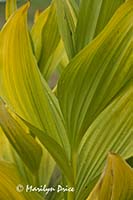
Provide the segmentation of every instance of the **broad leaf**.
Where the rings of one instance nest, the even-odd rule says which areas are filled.
[[[91,40],[99,34],[108,22],[113,15],[114,13],[125,0],[82,0],[80,2],[79,12],[79,16],[76,29],[75,36],[76,52],[80,51],[83,47],[87,45]]]
[[[15,164],[17,169],[16,169],[18,173],[19,173],[21,177],[22,176],[24,181],[26,182],[24,183],[28,183],[32,185],[35,183],[35,177],[33,173],[27,167],[21,158],[10,143],[9,142],[5,134],[3,133],[1,127],[0,130],[0,160],[1,160],[14,163]],[[40,171],[40,167],[39,165],[38,171]],[[41,161],[42,160],[41,157],[43,156],[40,156]]]
[[[17,172],[17,168],[12,164],[8,162],[6,162],[0,161],[0,195],[0,199],[5,200],[9,199],[12,200],[18,199],[19,200],[44,200],[44,198],[41,198],[41,196],[35,192],[29,193],[31,192],[27,193],[25,190],[27,184],[25,184],[24,180],[23,182],[23,178],[19,176]],[[19,188],[21,192],[17,191]]]
[[[64,0],[66,1],[55,0],[56,4],[57,15],[59,27],[60,32],[64,43],[65,49],[67,53],[69,59],[71,59],[75,54],[75,47],[74,34],[76,26],[77,18],[75,11],[77,8],[76,3],[70,3],[73,1],[67,0],[69,1]],[[74,5],[76,6],[73,6]]]
[[[31,172],[26,166],[19,155],[18,155],[9,142],[4,133],[3,134],[1,129],[0,132],[0,159],[6,161],[14,163],[16,166],[16,170],[19,174],[22,178],[23,177],[24,182],[29,184],[32,185],[40,186],[41,185],[46,185],[48,186],[51,180],[55,166],[55,162],[47,151],[47,150],[43,148],[43,147],[40,142],[39,144],[41,145],[43,152],[41,156],[38,159],[40,158],[40,163],[37,174],[35,175],[31,173]]]
[[[0,87],[0,94],[8,105],[12,106],[15,111],[22,117],[39,128],[45,130],[50,135],[59,143],[65,147],[67,154],[69,154],[69,145],[64,126],[63,118],[56,98],[53,94],[46,82],[41,76],[37,64],[35,57],[32,51],[31,41],[29,36],[27,24],[27,10],[29,6],[29,2],[17,10],[14,14],[8,21],[3,28],[0,34],[0,76],[1,80]]]
[[[58,28],[56,12],[55,5],[53,2],[50,7],[40,14],[32,28],[32,33],[33,42],[35,49],[35,54],[37,58],[38,63],[40,70],[46,79],[47,78],[48,78],[51,71],[52,70],[57,66],[56,62],[52,63],[53,59],[53,55],[59,45],[60,40],[60,36]],[[58,50],[57,58],[58,56],[59,53],[61,60],[61,55],[63,51],[63,47],[61,46],[60,45],[60,50]]]
[[[41,147],[39,145],[32,136],[28,133],[27,134],[25,128],[21,127],[21,126],[11,115],[8,111],[3,102],[0,99],[0,125],[2,128],[8,139],[11,143],[21,158],[25,163],[30,170],[34,173],[36,173],[39,167],[42,153],[41,151]]]
[[[16,1],[18,0],[6,0],[6,21],[8,19],[17,8],[17,4],[16,6],[17,2]]]
[[[53,139],[45,132],[37,128],[21,118],[22,121],[26,124],[29,129],[31,133],[32,134],[36,136],[52,156],[62,171],[64,175],[64,176],[68,182],[68,183],[73,184],[73,179],[72,168],[67,157],[63,148]],[[64,161],[65,159],[65,163]]]
[[[7,137],[21,158],[30,169],[31,171],[35,173],[38,168],[40,164],[41,155],[41,150],[39,145],[32,136],[37,136],[37,137],[52,156],[63,172],[65,176],[69,183],[73,183],[73,178],[71,166],[70,166],[68,158],[67,158],[65,150],[51,137],[45,132],[44,132],[40,130],[21,118],[9,109],[7,110],[6,106],[5,105],[1,100],[0,103],[0,125],[7,136]],[[27,134],[24,126],[24,122],[26,124],[29,129]],[[45,156],[45,160],[48,155],[46,152]]]
[[[13,162],[12,154],[11,151],[11,147],[10,149],[11,146],[8,140],[3,131],[1,127],[0,128],[0,160],[4,160]]]
[[[88,194],[92,188],[93,180],[100,175],[108,152],[114,152],[119,154],[125,158],[131,157],[132,153],[132,147],[131,149],[132,144],[131,140],[132,130],[131,132],[132,124],[132,113],[131,109],[132,101],[131,103],[132,91],[132,85],[128,84],[122,91],[114,100],[96,119],[89,128],[83,138],[80,148],[79,152],[79,156],[77,170],[77,190],[76,199],[81,200],[85,198]]]
[[[69,139],[73,148],[79,144],[82,137],[87,129],[94,120],[104,108],[108,105],[111,100],[123,86],[131,77],[131,58],[132,46],[131,42],[132,38],[132,12],[133,2],[129,1],[122,6],[116,13],[108,25],[100,35],[89,45],[74,58],[66,68],[63,73],[59,82],[57,90],[60,104],[67,126],[68,133]]]
[[[87,200],[118,200],[116,199],[125,200],[131,200],[133,197],[133,171],[121,157],[117,155],[110,153],[108,157],[108,160],[106,166],[102,175],[99,181],[91,193]]]

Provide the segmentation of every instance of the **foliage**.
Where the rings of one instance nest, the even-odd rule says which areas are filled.
[[[5,200],[9,199],[32,200],[117,200],[131,200],[133,197],[133,172],[130,165],[133,154],[131,137],[132,135],[132,103],[131,99],[132,95],[132,75],[131,71],[132,59],[132,17],[133,1],[115,0],[82,0],[78,3],[74,0],[53,0],[50,6],[42,12],[36,12],[34,23],[30,31],[27,24],[27,13],[30,5],[29,1],[18,9],[15,0],[6,2],[6,17],[7,21],[0,32],[0,138],[0,199]],[[26,192],[27,185],[31,185],[35,187],[44,186],[53,187],[57,189],[59,185],[70,188],[74,188],[74,191],[68,192],[40,192],[36,191],[32,192]],[[57,73],[54,91],[50,88],[49,83]],[[126,159],[128,159],[129,164],[127,164]]]

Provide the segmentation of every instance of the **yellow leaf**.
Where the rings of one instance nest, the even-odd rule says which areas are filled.
[[[87,199],[88,200],[131,200],[133,197],[133,171],[123,159],[119,156],[115,154],[111,153],[110,153],[108,157],[107,164],[103,173],[99,181]]]

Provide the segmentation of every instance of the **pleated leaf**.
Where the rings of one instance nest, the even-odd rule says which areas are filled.
[[[99,34],[108,22],[113,15],[114,13],[125,0],[82,0],[80,2],[79,11],[79,15],[76,29],[75,34],[75,40],[76,48],[76,52],[78,52],[85,46],[95,37]]]
[[[64,175],[64,176],[68,182],[72,184],[73,182],[73,178],[72,169],[68,159],[63,148],[52,138],[45,132],[37,128],[21,118],[22,121],[26,124],[29,129],[32,135],[37,136],[37,137],[44,146],[48,151],[54,159],[62,171]]]
[[[11,146],[8,140],[3,131],[1,127],[0,128],[0,159],[2,160],[11,161],[12,163],[13,160],[11,152],[11,150],[10,146]]]
[[[38,170],[40,163],[42,153],[41,148],[37,142],[35,140],[30,134],[26,132],[25,128],[20,125],[11,115],[6,108],[4,103],[0,100],[0,125],[2,128],[8,139],[15,149],[21,158],[30,170],[34,173],[36,173]]]
[[[12,200],[18,199],[19,200],[30,200],[28,199],[35,200],[45,200],[40,195],[35,192],[29,193],[31,192],[27,193],[25,190],[27,183],[25,185],[25,181],[24,183],[23,178],[21,178],[17,172],[17,168],[12,163],[8,162],[0,161],[0,195],[0,199],[5,200],[9,199]],[[18,192],[17,190],[17,186],[20,185],[20,187],[18,188],[22,189],[22,186],[24,190],[22,192]]]
[[[21,118],[9,109],[7,110],[6,106],[5,105],[1,100],[0,102],[0,125],[2,128],[8,139],[15,149],[21,158],[33,173],[37,172],[37,171],[39,167],[42,154],[42,153],[41,149],[39,145],[32,136],[36,136],[52,156],[61,169],[63,171],[64,175],[69,182],[73,182],[73,177],[71,167],[69,164],[69,161],[66,155],[66,153],[64,149],[51,137],[46,133],[40,130]],[[25,124],[29,129],[27,134],[24,126],[23,128],[25,122]],[[48,155],[46,152],[45,157],[45,161],[47,156],[48,159]]]
[[[120,154],[122,157],[127,158],[131,156],[133,152],[132,151],[132,144],[131,140],[132,134],[132,112],[131,108],[132,102],[132,86],[130,82],[122,91],[117,97],[95,120],[87,131],[84,137],[83,137],[79,152],[78,164],[77,171],[77,182],[76,180],[77,190],[76,199],[81,200],[87,197],[88,194],[92,188],[91,184],[95,184],[94,179],[99,176],[102,170],[108,152],[114,152]]]
[[[10,17],[17,8],[17,2],[16,1],[18,0],[6,0],[6,20]]]
[[[35,180],[35,176],[34,175],[36,174],[31,173],[33,172],[28,169],[26,165],[18,154],[10,143],[6,136],[0,127],[0,160],[6,161],[9,162],[15,163],[17,170],[17,171],[20,175],[21,176],[22,176],[24,181],[29,183],[30,184],[34,184]],[[42,160],[42,156],[40,156],[40,160]],[[39,171],[40,169],[40,164],[38,170]],[[40,163],[41,165],[41,162]]]
[[[131,200],[133,197],[133,169],[130,168],[130,167],[120,156],[110,153],[108,157],[107,163],[104,171],[99,181],[91,193],[87,200],[118,200],[116,199],[125,200]]]
[[[67,53],[69,59],[71,59],[75,54],[75,49],[74,32],[76,27],[77,19],[77,8],[76,3],[73,2],[75,1],[69,1],[71,0],[65,1],[67,0],[62,1],[58,0],[55,0],[56,4],[57,16],[59,27],[60,32],[64,43],[65,49]],[[71,3],[72,2],[74,3]]]
[[[46,79],[47,78],[48,78],[50,73],[54,70],[57,64],[55,63],[57,62],[52,63],[53,59],[53,55],[59,45],[60,40],[60,36],[58,28],[56,12],[55,5],[56,4],[52,3],[51,6],[41,13],[35,23],[32,28],[32,33],[31,31],[34,46],[35,48],[35,53],[38,63],[40,70]],[[61,60],[61,56],[63,49],[60,45],[60,49],[58,52],[59,55]]]
[[[62,111],[67,125],[68,135],[71,142],[73,148],[79,144],[82,137],[87,129],[94,120],[104,108],[108,105],[111,100],[116,94],[131,77],[131,63],[132,41],[132,12],[133,2],[129,1],[122,6],[116,13],[108,25],[100,35],[89,45],[74,58],[68,65],[64,71],[59,82],[57,90],[59,100]]]
[[[56,98],[53,94],[46,82],[41,76],[37,64],[35,57],[32,51],[31,41],[29,36],[27,24],[27,10],[29,6],[29,2],[13,13],[14,14],[8,21],[3,28],[0,34],[0,82],[0,94],[9,105],[22,117],[39,128],[44,130],[53,137],[53,138],[64,146],[66,151],[69,152],[69,145],[64,126],[61,112]]]

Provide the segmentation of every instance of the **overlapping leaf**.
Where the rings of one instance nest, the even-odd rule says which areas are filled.
[[[35,140],[30,134],[26,133],[25,129],[21,127],[19,123],[13,119],[13,118],[5,107],[4,103],[0,100],[0,125],[2,128],[8,139],[11,143],[21,158],[33,173],[36,173],[39,167],[42,153],[41,151],[41,147],[40,147]]]
[[[13,147],[2,130],[0,127],[0,160],[1,160],[14,163],[16,165],[17,171],[20,175],[21,176],[22,176],[24,181],[26,182],[24,183],[34,184],[35,182],[35,177],[31,170],[30,171],[28,167],[27,169],[26,163],[24,163],[20,156],[18,154]],[[40,169],[40,167],[39,167],[36,170],[36,174],[38,169],[38,173],[39,173]],[[41,155],[40,160],[42,160],[41,157],[42,157]],[[39,165],[39,164],[38,162],[38,167]],[[38,151],[37,154],[38,156]],[[39,159],[37,160],[39,161]],[[34,158],[33,159],[34,161]]]
[[[75,40],[76,48],[76,52],[78,52],[92,40],[95,36],[99,34],[108,22],[113,15],[114,13],[125,0],[92,0],[81,0],[80,2],[79,11],[79,15],[76,29],[75,34]]]
[[[103,173],[99,181],[91,193],[87,200],[115,200],[119,199],[124,200],[131,200],[133,197],[133,170],[129,167],[125,161],[123,161],[121,157],[117,155],[111,153],[110,155],[109,153],[107,164]]]
[[[59,27],[62,38],[64,43],[65,49],[67,53],[69,59],[71,59],[75,54],[75,47],[74,34],[76,26],[77,18],[77,8],[76,3],[73,2],[75,1],[69,1],[71,0],[65,1],[55,0],[56,4],[57,15]]]
[[[13,161],[12,154],[11,155],[11,150],[10,146],[11,146],[9,143],[8,139],[7,138],[3,132],[2,128],[0,126],[0,159],[3,160],[9,161]]]
[[[132,86],[130,82],[122,91],[112,103],[100,114],[92,124],[88,130],[83,138],[79,152],[79,157],[77,171],[77,190],[76,199],[81,200],[87,197],[87,193],[89,193],[91,188],[92,188],[91,184],[96,184],[92,182],[95,178],[99,176],[102,170],[104,162],[108,153],[112,151],[121,155],[125,158],[127,158],[131,156],[133,152],[131,147],[132,145],[131,139],[132,131],[131,132],[132,126],[132,112],[131,108],[132,102],[131,103],[132,91]]]
[[[0,109],[0,124],[4,132],[7,136],[9,140],[16,150],[21,158],[26,164],[30,169],[33,172],[37,172],[37,170],[40,164],[41,154],[41,150],[39,146],[40,145],[36,143],[34,139],[30,134],[31,133],[26,133],[24,127],[23,129],[23,125],[22,121],[25,123],[30,130],[32,134],[33,135],[38,137],[38,138],[44,146],[53,157],[63,172],[67,180],[71,183],[73,182],[73,177],[71,167],[69,164],[69,161],[67,157],[64,149],[51,137],[46,133],[33,126],[26,121],[22,119],[21,121],[16,114],[9,110],[7,110],[5,106],[1,100]],[[49,155],[45,155],[45,157],[47,156]]]
[[[58,96],[60,104],[64,117],[66,121],[70,141],[73,148],[79,144],[82,137],[87,129],[94,120],[104,108],[108,105],[111,100],[121,88],[131,77],[131,71],[132,33],[132,13],[133,2],[129,1],[122,6],[115,14],[110,22],[101,34],[89,45],[73,59],[64,71],[58,85]]]
[[[72,169],[68,159],[65,153],[65,150],[53,139],[46,133],[40,130],[34,126],[30,124],[26,121],[22,119],[22,120],[27,126],[33,135],[37,136],[38,138],[44,146],[52,156],[56,162],[59,166],[63,173],[66,179],[67,179],[69,183],[73,184],[73,178]],[[64,161],[65,159],[65,163]]]
[[[69,145],[64,126],[61,112],[56,98],[52,93],[45,80],[41,77],[32,49],[30,38],[28,32],[27,24],[26,19],[27,13],[27,9],[29,6],[29,2],[18,10],[14,14],[8,21],[3,28],[0,34],[0,76],[1,80],[0,87],[0,94],[8,104],[12,106],[15,111],[22,117],[39,128],[44,130],[65,147],[66,152],[69,154]]]
[[[35,48],[35,54],[37,58],[38,64],[41,71],[45,78],[48,78],[51,72],[56,67],[59,61],[60,61],[64,51],[63,50],[63,44],[62,46],[59,44],[60,40],[60,36],[58,28],[56,12],[55,5],[56,4],[52,3],[49,8],[48,8],[43,12],[41,13],[35,23],[32,28],[32,33],[31,31],[34,46]],[[52,58],[56,55],[56,59]]]
[[[16,9],[17,8],[16,1],[17,0],[6,0],[6,19],[8,19]]]
[[[44,198],[41,198],[41,196],[35,192],[31,193],[27,193],[25,190],[26,185],[22,178],[18,175],[16,167],[12,164],[7,162],[0,161],[0,193],[0,197],[2,200],[6,200],[8,199],[12,200],[16,199],[23,200],[30,200],[28,199],[35,200],[44,200]],[[19,184],[22,185],[22,186],[24,190],[23,192],[18,192],[16,189]]]
[[[12,146],[9,142],[5,135],[2,131],[2,129],[0,129],[0,160],[2,160],[14,163],[16,166],[16,170],[19,174],[19,175],[23,177],[24,182],[29,184],[32,185],[39,185],[37,186],[44,185],[48,185],[53,175],[53,171],[55,167],[55,162],[47,151],[47,150],[43,148],[43,146],[39,143],[40,144],[43,151],[42,156],[41,154],[38,158],[38,166],[39,164],[38,170],[35,175],[28,169],[22,160],[20,156],[16,152]],[[38,156],[39,156],[38,153],[35,155]],[[39,159],[41,160],[39,163]]]

